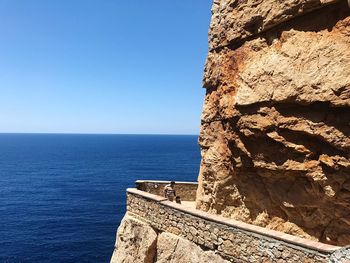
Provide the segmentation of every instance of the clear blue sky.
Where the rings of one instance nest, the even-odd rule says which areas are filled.
[[[0,132],[97,133],[133,133],[198,134],[204,93],[201,84],[205,59],[208,47],[207,34],[210,17],[211,0],[58,0],[0,0]]]

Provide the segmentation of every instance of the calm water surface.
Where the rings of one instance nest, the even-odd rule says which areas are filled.
[[[196,181],[200,159],[199,149],[196,136],[119,135],[60,135],[26,134],[0,134],[0,262],[109,262],[113,249],[115,238],[115,232],[125,211],[125,188],[133,186],[133,182],[138,179],[171,180]]]

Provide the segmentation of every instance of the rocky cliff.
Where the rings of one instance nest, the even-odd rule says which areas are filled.
[[[204,72],[204,86],[207,90],[201,120],[200,142],[202,158],[197,196],[197,209],[219,214],[253,224],[336,245],[350,245],[350,46],[350,11],[347,0],[214,0],[209,35],[209,51]]]
[[[183,238],[168,232],[159,232],[148,224],[139,220],[131,215],[126,214],[118,230],[116,244],[116,249],[112,256],[111,263],[193,263],[230,263],[211,251],[205,251],[197,245]]]
[[[111,263],[212,262],[313,262],[348,262],[350,255],[349,250],[303,239],[298,241],[296,236],[339,246],[350,245],[350,3],[345,0],[214,0],[209,35],[209,50],[204,73],[204,84],[206,95],[201,119],[200,144],[202,157],[196,201],[197,210],[185,209],[162,198],[154,181],[144,182],[135,189],[128,189],[127,212],[118,230],[116,244]],[[193,184],[185,184],[182,195],[188,201],[193,201],[194,191]],[[230,219],[215,215],[208,216],[207,212],[221,215]],[[290,236],[273,230],[284,232],[295,236]],[[256,225],[248,225],[232,219]]]

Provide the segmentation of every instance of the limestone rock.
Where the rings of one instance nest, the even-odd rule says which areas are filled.
[[[239,1],[214,1],[210,37],[211,46],[205,67],[203,84],[207,91],[202,116],[202,122],[199,141],[202,156],[197,197],[197,208],[265,227],[332,244],[350,245],[350,54],[350,10],[346,1],[316,1],[296,0],[277,1],[271,0],[255,1],[245,0]]]
[[[236,44],[253,35],[264,31],[283,22],[331,3],[337,2],[337,0],[286,0],[282,1],[278,0],[214,0],[212,11],[212,16],[209,34],[209,41],[210,49],[226,46],[229,44]]]
[[[194,263],[228,263],[228,262],[212,251],[203,251],[200,247],[193,243],[187,240],[172,234],[164,232],[159,235],[157,245],[157,259],[156,263],[181,263],[185,262]]]
[[[156,255],[156,250],[157,234],[153,228],[147,224],[134,218],[128,214],[126,214],[123,219],[121,224],[118,229],[115,248],[114,252],[112,256],[111,263],[153,263]]]
[[[118,230],[117,236],[116,247],[110,262],[113,263],[186,263],[229,263],[213,251],[204,251],[199,246],[192,242],[170,233],[164,232],[158,235],[151,226],[127,214],[126,214]]]
[[[282,32],[280,39],[276,40],[269,46],[262,47],[260,51],[252,52],[251,58],[245,61],[244,69],[239,73],[236,85],[238,87],[234,105],[241,106],[265,102],[289,102],[301,104],[309,104],[319,102],[326,102],[333,106],[350,106],[350,38],[345,34],[338,30],[338,24],[330,31],[324,30],[316,33],[292,30]],[[350,18],[344,21],[350,23]]]

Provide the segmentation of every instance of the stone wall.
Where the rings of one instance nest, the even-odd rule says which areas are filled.
[[[173,260],[169,262],[236,262],[343,262],[350,259],[350,254],[348,249],[334,246],[312,241],[237,221],[190,208],[168,201],[164,198],[135,189],[128,189],[127,194],[127,217],[145,224],[142,228],[146,232],[145,226],[150,227],[159,236],[162,234],[171,234],[190,244],[197,245],[201,249],[201,253],[208,250],[212,252],[212,256],[219,256],[216,261],[180,261]],[[145,238],[144,242],[151,244],[153,243],[147,239],[151,235],[145,235],[141,232],[140,235],[134,234],[131,243],[140,242]],[[123,242],[117,243],[114,255],[118,255],[125,245],[127,238],[123,235]],[[114,262],[126,262],[119,258],[119,261],[114,257]],[[153,261],[148,262],[158,262],[156,256],[154,256]],[[126,227],[121,226],[119,232],[123,230]],[[156,255],[157,251],[153,251],[154,255]]]
[[[291,234],[336,245],[350,245],[350,38],[350,11],[347,0],[265,0],[261,1],[245,0],[214,0],[209,36],[209,51],[204,74],[204,86],[207,90],[201,120],[200,142],[202,156],[197,197],[197,208],[201,210]]]
[[[137,180],[135,183],[137,189],[153,194],[161,196],[165,195],[164,194],[164,189],[165,185],[169,184],[171,182],[167,181],[161,181],[141,180]],[[198,183],[192,182],[176,182],[175,188],[177,196],[180,196],[182,201],[194,201],[196,196],[196,192],[198,187]]]

